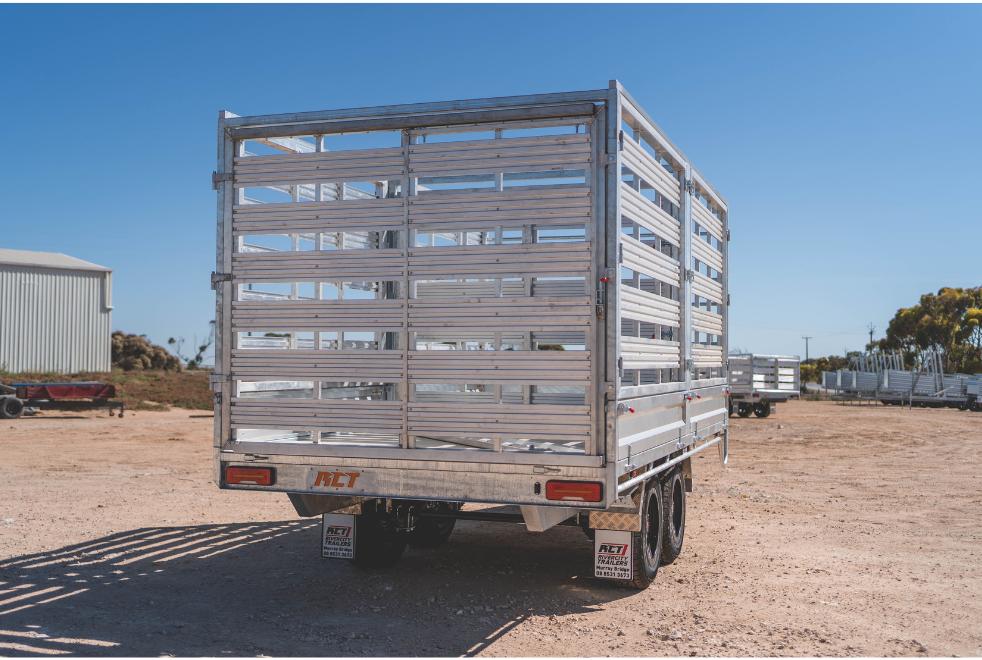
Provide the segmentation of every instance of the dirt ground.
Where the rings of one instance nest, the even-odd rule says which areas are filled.
[[[715,449],[696,460],[683,555],[643,593],[626,590],[592,578],[591,546],[579,529],[566,527],[532,535],[520,525],[460,522],[446,547],[408,550],[395,569],[360,571],[343,561],[319,559],[319,521],[297,518],[285,495],[220,491],[211,483],[211,420],[186,411],[128,413],[122,420],[99,413],[0,421],[0,655],[150,655],[699,656],[982,656],[982,415],[948,410],[842,406],[826,402],[792,402],[766,420],[733,418],[730,466],[721,469]]]

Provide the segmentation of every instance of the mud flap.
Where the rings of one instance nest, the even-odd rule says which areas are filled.
[[[622,580],[628,581],[633,580],[633,533],[628,531],[619,531],[596,529],[595,534],[595,576],[599,578]]]
[[[322,557],[331,558],[354,559],[356,546],[356,527],[355,523],[356,515],[346,514],[324,513],[322,517]]]

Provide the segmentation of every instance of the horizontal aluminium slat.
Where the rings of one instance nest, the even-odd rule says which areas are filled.
[[[680,273],[680,268],[677,261],[639,241],[622,234],[621,239],[623,247],[623,266],[630,269],[668,283],[674,283],[679,281]]]
[[[693,218],[697,223],[722,242],[724,239],[722,222],[700,203],[694,200],[691,205]]]
[[[693,256],[703,263],[707,264],[719,272],[723,271],[723,259],[722,254],[706,242],[697,236],[693,235],[691,243],[692,251]]]
[[[588,384],[590,377],[590,351],[409,351],[410,382],[422,383],[475,384]]]
[[[277,253],[235,253],[232,257],[232,270],[233,282],[253,283],[270,282],[384,281],[401,280],[404,274],[404,252],[400,249],[385,249],[367,250],[329,250]]]
[[[249,349],[232,349],[231,372],[233,379],[260,380],[307,380],[368,382],[372,381],[391,382],[403,379],[403,352],[399,350],[379,350]]]
[[[589,167],[591,160],[591,150],[588,134],[577,136],[538,136],[534,138],[515,138],[415,145],[409,148],[409,173],[415,177],[440,176],[496,172],[507,172],[570,169]]]
[[[679,302],[664,297],[626,286],[621,286],[621,315],[625,318],[681,328],[681,307]]]
[[[721,284],[699,273],[695,273],[692,285],[692,291],[698,295],[707,299],[718,303],[722,303],[723,291]]]
[[[238,205],[233,208],[233,235],[324,233],[343,231],[371,231],[402,230],[404,218],[404,202],[400,199],[369,199],[365,200],[320,202],[293,202],[257,205]]]
[[[675,205],[680,206],[680,184],[661,164],[656,162],[654,158],[638,144],[625,136],[621,154],[625,165],[653,187]]]
[[[249,301],[232,301],[232,331],[274,331],[315,329],[380,331],[399,331],[403,329],[404,304],[402,300],[272,300],[259,302]]]
[[[416,299],[409,302],[409,330],[417,331],[438,328],[472,328],[492,331],[497,330],[520,329],[526,331],[537,331],[571,329],[578,330],[588,327],[594,312],[591,299],[585,296],[554,299],[546,298],[476,298],[460,301],[423,301]]]
[[[712,334],[721,335],[723,330],[723,319],[720,315],[698,309],[692,309],[692,317],[693,327],[697,330]]]
[[[621,337],[621,355],[626,369],[674,368],[680,365],[681,351],[679,343],[653,339]]]
[[[629,186],[621,183],[621,204],[622,214],[663,239],[668,241],[676,247],[680,247],[680,226],[679,221]]]
[[[537,194],[524,191],[505,191],[449,195],[437,197],[418,196],[409,198],[409,224],[418,231],[447,231],[473,229],[487,230],[495,226],[512,227],[527,225],[549,226],[553,225],[564,226],[590,223],[591,217],[591,199],[588,186],[581,189],[566,190],[561,193]]]
[[[318,183],[331,183],[391,180],[403,178],[404,162],[402,148],[367,150],[360,152],[328,152],[274,156],[258,156],[242,157],[234,166],[234,187],[239,188]]]
[[[558,242],[554,243],[432,247],[411,248],[409,252],[409,279],[455,279],[525,277],[571,277],[588,275],[590,271],[591,244],[586,242]]]

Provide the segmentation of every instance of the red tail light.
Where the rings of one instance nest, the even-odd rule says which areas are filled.
[[[225,476],[227,484],[242,484],[268,486],[274,484],[274,472],[272,468],[231,467],[227,467]]]
[[[602,500],[602,484],[593,482],[548,481],[546,484],[546,496],[548,500],[598,502]]]

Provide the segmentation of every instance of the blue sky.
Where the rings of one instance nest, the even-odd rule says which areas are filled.
[[[678,5],[483,5],[3,6],[0,79],[0,194],[0,247],[60,252],[115,268],[114,328],[148,335],[155,341],[204,333],[214,310],[208,275],[214,268],[215,193],[209,187],[215,163],[217,114],[222,108],[243,115],[601,88],[617,77],[726,198],[731,208],[731,345],[768,353],[804,354],[803,334],[812,335],[812,356],[862,348],[872,320],[880,337],[894,311],[943,286],[981,285],[979,183],[982,172],[982,38],[982,7],[975,5]]]

